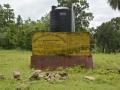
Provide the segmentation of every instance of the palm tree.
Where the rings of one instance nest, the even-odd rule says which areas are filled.
[[[116,9],[120,10],[120,0],[108,0],[108,2],[112,8],[116,10]]]

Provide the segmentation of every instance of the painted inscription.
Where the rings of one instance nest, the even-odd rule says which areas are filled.
[[[89,55],[90,53],[90,48],[89,33],[85,32],[79,33],[75,33],[59,32],[34,32],[32,38],[32,49],[33,55],[72,55],[70,56],[75,55]]]

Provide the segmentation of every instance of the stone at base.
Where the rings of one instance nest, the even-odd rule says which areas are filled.
[[[90,56],[37,56],[33,55],[32,57],[31,55],[31,68],[38,69],[54,68],[61,67],[68,67],[78,65],[84,66],[86,68],[93,68],[93,63],[91,54]]]

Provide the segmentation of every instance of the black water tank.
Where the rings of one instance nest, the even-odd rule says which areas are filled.
[[[52,10],[50,14],[50,31],[53,32],[72,32],[72,13],[70,8],[66,7],[60,7],[52,6]]]

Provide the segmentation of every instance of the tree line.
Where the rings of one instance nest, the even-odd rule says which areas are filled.
[[[21,16],[19,14],[16,19],[15,17],[15,14],[13,9],[11,8],[9,4],[3,4],[5,5],[0,5],[0,47],[4,49],[12,49],[14,48],[29,49],[30,51],[31,47],[31,35],[33,31],[41,29],[39,30],[45,30],[47,31],[49,26],[48,25],[45,20],[43,16],[40,20],[34,21],[32,21],[29,17],[27,20],[23,20]]]
[[[91,44],[92,48],[91,49],[96,52],[103,52],[108,53],[115,52],[113,53],[120,52],[120,19],[119,17],[115,18],[114,17],[111,21],[104,23],[100,26],[95,29],[93,28],[89,28],[90,21],[94,18],[92,14],[93,13],[86,11],[89,9],[89,5],[86,0],[58,0],[58,6],[65,6],[70,7],[72,4],[75,12],[75,24],[76,32],[82,31],[86,31],[90,32],[91,36]],[[32,32],[38,30],[45,31],[49,31],[50,26],[49,23],[50,19],[49,18],[49,14],[46,15],[41,18],[40,20],[34,21],[29,18],[27,20],[23,20],[21,16],[19,14],[16,18],[15,15],[14,10],[11,8],[9,4],[3,4],[5,5],[0,5],[0,48],[7,49],[11,49],[18,48],[31,50],[31,38]]]
[[[101,26],[97,27],[97,30],[96,28],[94,36],[95,38],[95,43],[99,49],[99,51],[106,53],[111,53],[111,52],[115,53],[120,52],[120,17],[116,17],[118,18],[113,18],[112,20],[102,24]]]

